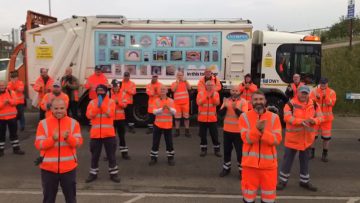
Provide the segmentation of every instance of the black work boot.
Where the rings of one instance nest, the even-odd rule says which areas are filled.
[[[223,177],[227,176],[230,172],[230,169],[226,170],[227,169],[224,169],[220,172],[219,177]]]
[[[214,153],[216,157],[222,157],[221,153],[220,152],[220,151],[215,150]]]
[[[179,137],[180,135],[180,129],[175,129],[175,132],[174,137]]]
[[[95,181],[97,179],[97,175],[93,174],[90,173],[88,177],[85,181],[87,183],[88,183]]]
[[[189,129],[185,129],[185,137],[190,138],[191,137],[190,130]]]
[[[310,191],[316,192],[318,190],[317,187],[313,186],[310,182],[305,183],[301,182],[299,183],[300,187],[302,187]]]
[[[321,161],[325,162],[325,163],[329,161],[328,158],[328,150],[324,149],[322,155]]]
[[[286,182],[280,181],[279,181],[276,187],[276,190],[281,191],[285,189],[287,184]]]
[[[309,159],[310,157],[310,159],[314,159],[315,157],[315,148],[311,148],[310,151]]]
[[[116,183],[120,183],[120,176],[119,178],[118,174],[110,174],[110,180]]]
[[[200,157],[205,157],[207,154],[207,150],[201,150]]]
[[[168,165],[171,166],[175,166],[175,163],[174,158],[175,157],[172,156],[168,157]]]
[[[146,132],[146,134],[152,134],[153,132],[153,128],[148,128]]]
[[[17,149],[15,149],[13,150],[13,154],[20,155],[24,155],[25,153],[25,151],[24,151],[19,148]]]
[[[130,160],[131,159],[129,155],[128,156],[128,152],[123,152],[121,153],[122,155],[122,159],[126,160]]]
[[[135,134],[136,132],[133,125],[129,125],[128,128],[129,132]]]
[[[149,163],[149,166],[152,166],[156,164],[157,162],[157,158],[155,157],[151,157],[151,159]]]

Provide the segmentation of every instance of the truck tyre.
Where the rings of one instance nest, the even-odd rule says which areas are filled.
[[[136,126],[139,127],[144,127],[147,125],[148,115],[147,109],[148,107],[148,96],[145,94],[135,94],[134,97],[133,112],[131,116],[130,120],[133,120]]]

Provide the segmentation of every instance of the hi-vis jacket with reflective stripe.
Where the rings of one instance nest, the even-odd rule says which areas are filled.
[[[17,103],[16,94],[12,91],[10,91],[6,89],[4,93],[0,94],[0,120],[7,120],[15,118],[17,114],[17,110],[16,107]]]
[[[277,156],[276,145],[279,145],[282,140],[282,130],[280,120],[277,114],[267,111],[264,114],[260,115],[253,110],[242,114],[239,119],[239,124],[241,133],[241,137],[243,141],[243,148],[242,167],[249,167],[261,169],[273,169],[277,167]],[[256,127],[257,120],[266,120],[265,128],[262,134]]]
[[[292,98],[297,96],[298,88],[306,84],[302,83],[304,82],[300,82],[296,87],[295,83],[291,83],[291,85],[290,85],[293,92],[293,94]]]
[[[154,101],[158,98],[160,98],[160,89],[163,83],[157,82],[153,84],[151,83],[146,86],[146,92],[149,98],[148,99],[148,113],[153,113],[154,103]]]
[[[319,125],[323,121],[322,114],[320,108],[315,108],[314,104],[311,99],[310,101],[305,103],[301,103],[296,97],[290,101],[293,107],[292,109],[287,103],[284,108],[284,120],[286,124],[285,146],[289,148],[303,151],[312,145],[314,141],[316,133],[316,125]],[[315,125],[304,126],[303,122],[308,119],[315,121]]]
[[[113,126],[113,122],[115,114],[115,102],[107,96],[106,96],[103,101],[100,108],[98,106],[98,98],[95,99],[90,102],[87,108],[86,116],[87,116],[88,120],[89,118],[91,123],[90,138],[95,139],[113,137],[115,136],[115,131]]]
[[[236,113],[233,107],[233,103],[235,103],[235,107],[241,111],[243,113],[248,111],[248,106],[247,101],[241,98],[237,99],[234,101],[230,98],[229,98],[222,101],[227,103],[226,114],[224,119],[224,123],[223,130],[227,132],[238,133],[240,132],[240,128],[238,124],[239,117]]]
[[[40,104],[42,99],[46,93],[51,92],[53,85],[54,81],[50,76],[48,79],[46,84],[44,84],[44,81],[42,77],[40,75],[39,77],[35,82],[34,86],[33,87],[34,91],[38,92],[38,104]]]
[[[125,113],[124,109],[125,109],[128,103],[127,99],[125,98],[127,97],[125,92],[123,90],[119,90],[116,94],[112,89],[111,91],[111,99],[114,100],[116,106],[115,109],[115,115],[114,120],[125,120]]]
[[[245,88],[245,83],[241,83],[239,86],[240,91],[241,95],[241,98],[245,99],[248,103],[249,110],[251,110],[252,109],[251,98],[254,92],[258,90],[257,86],[253,83],[250,83],[250,85],[248,89]]]
[[[198,92],[196,102],[197,100],[198,110],[198,121],[201,122],[217,122],[217,117],[216,106],[220,104],[220,100],[219,93],[216,91],[211,92],[205,91],[200,91],[202,92]]]
[[[62,92],[57,96],[51,92],[46,94],[45,95],[42,100],[40,104],[40,108],[44,111],[46,112],[45,115],[46,118],[50,117],[52,114],[51,110],[49,109],[47,109],[47,104],[50,103],[51,105],[52,100],[56,98],[59,98],[65,101],[66,107],[67,109],[69,105],[69,98],[66,94]]]
[[[89,98],[92,99],[96,99],[97,96],[96,91],[96,87],[100,84],[107,85],[108,83],[108,81],[105,75],[104,74],[100,74],[99,76],[94,73],[88,78],[84,87],[89,90]]]
[[[176,111],[174,108],[174,101],[170,98],[166,97],[168,98],[164,99],[159,98],[154,101],[154,108],[153,112],[155,116],[155,119],[154,124],[158,127],[164,129],[171,129],[173,125],[173,115],[174,115]],[[168,107],[169,108],[163,109],[163,108],[166,104]]]
[[[222,87],[220,82],[219,78],[218,78],[215,76],[211,76],[211,80],[215,85],[214,89],[218,92],[219,91],[220,91]],[[199,92],[204,91],[206,90],[205,85],[206,81],[205,80],[205,76],[202,76],[199,81],[198,84],[197,91]]]
[[[65,173],[70,171],[76,168],[78,164],[77,162],[76,149],[82,145],[83,141],[81,134],[80,126],[76,120],[66,116],[64,118],[58,119],[53,116],[51,116],[45,119],[44,119],[39,122],[36,134],[35,143],[35,147],[40,150],[40,154],[43,158],[43,162],[40,164],[40,168],[44,170],[50,171],[54,173]],[[55,134],[60,136],[59,137],[58,141],[54,141],[53,137]],[[64,134],[68,134],[66,141],[64,138]]]
[[[121,91],[125,92],[125,99],[127,100],[128,104],[133,104],[133,95],[137,94],[136,93],[136,87],[135,83],[129,80],[129,81],[122,80]]]
[[[15,92],[17,100],[17,104],[23,104],[25,103],[24,96],[24,85],[22,81],[21,80],[17,80],[15,81],[9,81],[8,84],[8,89]]]
[[[318,87],[312,91],[310,95],[310,98],[316,102],[321,108],[322,113],[324,118],[324,121],[332,121],[334,118],[332,110],[336,102],[336,95],[335,91],[330,88],[326,88],[326,90],[324,91],[319,87]],[[318,96],[319,98],[316,97]]]
[[[187,82],[183,81],[182,81],[177,84],[177,82],[173,82],[171,85],[171,89],[174,93],[174,100],[175,104],[188,104],[189,102],[189,95],[187,87]]]

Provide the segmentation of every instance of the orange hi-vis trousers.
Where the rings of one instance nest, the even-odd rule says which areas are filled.
[[[332,125],[332,121],[326,121],[319,124],[318,129],[317,137],[320,136],[324,140],[330,140],[331,138]]]
[[[275,202],[276,196],[277,174],[277,168],[271,169],[261,169],[249,167],[243,167],[242,172],[242,179],[241,184],[244,201],[250,203],[255,201],[258,189],[260,188],[261,194],[261,200],[267,203],[271,203]]]

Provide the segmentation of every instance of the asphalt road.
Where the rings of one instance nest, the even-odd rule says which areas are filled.
[[[233,157],[233,169],[231,174],[224,178],[218,177],[223,160],[214,156],[210,146],[208,155],[204,158],[200,157],[199,139],[196,126],[191,129],[192,138],[187,138],[183,136],[174,139],[176,166],[168,166],[166,162],[165,143],[162,139],[158,165],[152,167],[148,165],[152,137],[144,133],[146,129],[137,129],[137,134],[127,134],[127,142],[129,149],[129,154],[132,159],[127,161],[121,159],[120,153],[118,153],[118,162],[120,169],[121,183],[117,184],[110,181],[107,172],[107,162],[101,161],[99,179],[93,183],[87,184],[83,182],[87,177],[90,164],[90,154],[88,144],[88,127],[82,126],[82,134],[85,139],[84,144],[78,151],[79,164],[77,181],[78,195],[78,202],[125,202],[129,203],[154,202],[241,202],[241,196],[238,175],[236,168],[235,153]],[[330,203],[360,203],[360,144],[357,140],[360,136],[360,118],[337,117],[334,123],[334,136],[329,153],[330,162],[324,163],[320,161],[321,151],[321,143],[317,142],[317,150],[316,159],[310,162],[310,173],[313,184],[319,187],[319,191],[315,193],[306,191],[298,186],[299,174],[298,160],[296,159],[288,187],[285,191],[278,192],[278,203],[301,203],[305,202]],[[33,161],[39,154],[33,145],[37,123],[37,114],[33,113],[26,114],[27,124],[25,132],[20,133],[21,145],[26,152],[26,156],[19,156],[13,155],[8,143],[4,156],[0,158],[0,202],[41,202],[42,194],[39,168],[34,166]],[[64,202],[61,191],[59,191],[57,202]],[[280,163],[282,159],[283,147],[279,146]]]

